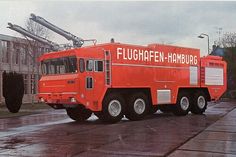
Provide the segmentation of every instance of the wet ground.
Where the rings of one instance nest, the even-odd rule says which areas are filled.
[[[194,115],[190,114],[184,117],[178,117],[171,114],[166,114],[159,112],[141,121],[130,121],[123,119],[120,123],[114,124],[105,124],[101,122],[94,116],[84,123],[78,123],[69,119],[64,110],[51,110],[32,115],[12,118],[0,119],[0,156],[25,156],[30,157],[34,156],[53,157],[67,156],[86,157],[99,157],[110,156],[112,157],[125,156],[129,157],[150,156],[236,156],[236,102],[222,102],[215,104],[210,104],[205,115]]]

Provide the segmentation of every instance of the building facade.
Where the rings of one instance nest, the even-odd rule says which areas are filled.
[[[37,101],[36,96],[37,91],[38,87],[38,81],[40,77],[40,71],[39,64],[37,61],[38,56],[42,55],[44,53],[49,51],[49,47],[42,45],[37,44],[37,46],[32,49],[33,45],[28,43],[31,41],[21,38],[15,37],[0,34],[0,103],[4,103],[3,91],[2,88],[3,83],[2,78],[2,74],[4,71],[9,72],[14,72],[18,73],[23,74],[24,80],[24,85],[25,91],[23,99],[23,103],[29,103]]]

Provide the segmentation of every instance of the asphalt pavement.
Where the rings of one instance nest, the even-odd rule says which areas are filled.
[[[16,157],[20,156],[27,157],[37,156],[48,157],[62,157],[66,156],[85,157],[115,157],[124,156],[128,157],[169,156],[224,156],[236,156],[236,102],[221,102],[217,103],[210,103],[204,115],[199,115],[189,114],[183,117],[179,117],[169,113],[161,113],[160,111],[140,121],[130,121],[124,118],[121,122],[114,124],[105,124],[99,121],[96,116],[92,116],[88,121],[81,123],[75,122],[68,118],[64,110],[46,110],[36,114],[24,116],[7,118],[0,119],[0,156],[11,156]]]

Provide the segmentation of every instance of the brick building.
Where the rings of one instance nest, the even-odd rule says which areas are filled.
[[[35,98],[38,86],[38,80],[40,76],[40,69],[37,62],[36,63],[37,57],[44,53],[49,51],[49,47],[48,47],[44,45],[39,45],[33,50],[36,52],[32,52],[31,47],[29,43],[26,39],[15,37],[0,34],[0,103],[4,103],[4,100],[2,88],[2,74],[4,71],[9,72],[15,72],[23,74],[24,80],[25,93],[23,98],[23,102],[25,103],[34,101],[38,101]]]

